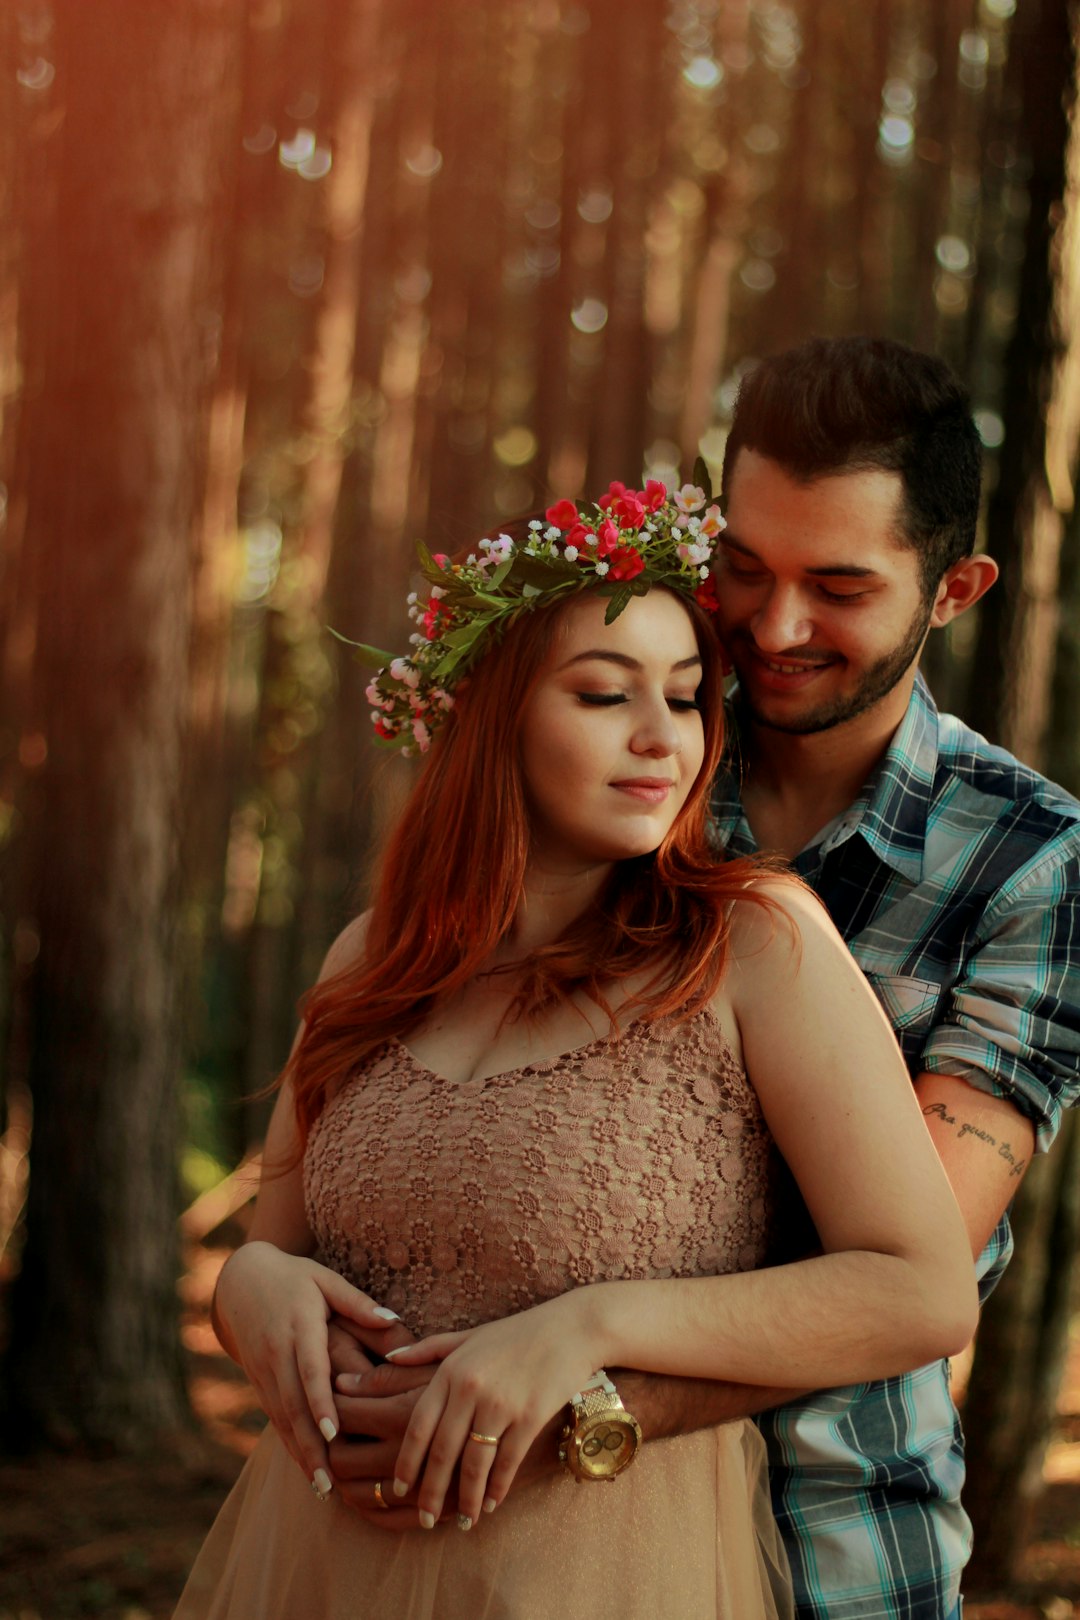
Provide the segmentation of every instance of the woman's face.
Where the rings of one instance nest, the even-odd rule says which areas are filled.
[[[568,868],[645,854],[657,849],[669,831],[699,774],[704,754],[703,721],[695,700],[702,669],[693,622],[677,597],[665,589],[652,589],[646,596],[633,598],[611,626],[603,622],[609,599],[590,593],[578,597],[562,611],[547,662],[523,713],[521,735],[523,777],[530,814],[533,857],[546,865]]]

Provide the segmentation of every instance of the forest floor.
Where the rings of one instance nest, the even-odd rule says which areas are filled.
[[[198,1248],[184,1283],[184,1340],[197,1428],[179,1437],[168,1453],[148,1461],[72,1456],[0,1462],[0,1620],[67,1620],[92,1615],[104,1620],[165,1620],[172,1612],[188,1568],[225,1495],[261,1430],[261,1415],[242,1376],[218,1348],[208,1318],[209,1299],[225,1251]],[[1059,1432],[1046,1461],[1047,1489],[1039,1511],[1037,1531],[1016,1589],[997,1600],[965,1603],[965,1620],[1080,1620],[1080,1335],[1076,1337],[1060,1406]]]

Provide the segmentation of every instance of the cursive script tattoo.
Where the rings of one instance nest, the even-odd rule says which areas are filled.
[[[972,1138],[996,1149],[998,1156],[1009,1164],[1011,1179],[1020,1176],[1026,1166],[1026,1158],[1017,1159],[1008,1141],[1001,1141],[990,1132],[970,1122],[961,1121],[956,1132],[959,1139]],[[922,1107],[924,1117],[939,1119],[942,1123],[956,1127],[958,1122],[955,1115],[950,1114],[943,1103],[938,1102]]]

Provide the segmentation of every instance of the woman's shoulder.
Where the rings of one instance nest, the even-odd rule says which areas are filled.
[[[732,906],[730,942],[733,989],[749,980],[775,989],[806,971],[808,950],[812,964],[833,963],[846,976],[854,967],[846,945],[818,896],[796,876],[769,872],[754,883],[752,889],[739,897]]]
[[[319,982],[335,977],[354,967],[363,955],[371,912],[365,911],[346,925],[331,945],[326,955],[319,976]]]

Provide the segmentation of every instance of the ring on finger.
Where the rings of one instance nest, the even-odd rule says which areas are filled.
[[[469,1440],[482,1445],[497,1447],[500,1442],[500,1437],[491,1436],[483,1434],[473,1429],[469,1434]]]
[[[377,1479],[374,1485],[374,1498],[376,1506],[380,1509],[389,1512],[390,1504],[386,1502],[383,1496],[382,1485],[381,1479]]]

